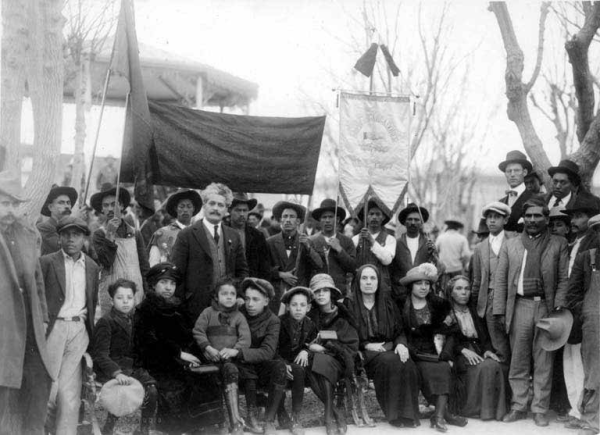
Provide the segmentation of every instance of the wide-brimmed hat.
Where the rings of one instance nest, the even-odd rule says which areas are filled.
[[[288,304],[292,297],[297,294],[302,294],[306,295],[308,303],[312,302],[313,296],[311,289],[306,287],[301,286],[297,286],[292,288],[285,293],[281,298],[281,302],[285,304]]]
[[[335,200],[328,198],[322,201],[319,208],[312,211],[312,216],[315,220],[320,221],[321,216],[324,212],[329,211],[336,213],[337,209],[337,217],[338,221],[340,220],[344,220],[346,216],[346,212],[343,208],[338,206]]]
[[[311,280],[309,285],[310,289],[313,294],[318,290],[326,288],[331,291],[331,301],[337,301],[343,297],[342,292],[336,287],[332,277],[329,275],[324,273],[320,273],[313,276]]]
[[[4,194],[10,197],[19,202],[26,202],[30,200],[24,198],[24,190],[21,185],[20,178],[18,174],[12,171],[2,171],[0,174],[0,193]]]
[[[549,215],[549,219],[552,220],[562,220],[566,222],[566,223],[570,223],[570,216],[569,216],[565,213],[566,209],[564,206],[558,206],[550,209]]]
[[[472,230],[472,233],[477,234],[475,235],[482,236],[487,235],[491,232],[487,226],[485,218],[481,218],[479,222],[478,227],[476,230]]]
[[[577,196],[571,208],[562,210],[561,212],[567,215],[572,215],[579,212],[584,213],[591,217],[600,213],[597,203],[594,197],[588,196]]]
[[[533,167],[531,163],[527,158],[527,157],[523,152],[516,150],[512,150],[507,153],[505,161],[501,162],[497,167],[504,173],[507,165],[511,163],[519,163],[529,172],[533,171]]]
[[[182,277],[181,272],[174,264],[167,262],[162,262],[153,266],[146,274],[146,279],[149,285],[153,285],[162,279],[170,279],[174,281],[177,285],[182,281]]]
[[[119,417],[132,414],[140,408],[143,402],[144,396],[144,388],[138,380],[130,377],[130,385],[120,385],[116,379],[112,379],[104,384],[100,392],[100,402],[105,409],[111,414]]]
[[[269,281],[258,278],[250,277],[246,278],[242,281],[241,288],[241,292],[244,293],[248,287],[252,287],[270,299],[274,297],[275,293],[274,289],[272,285]]]
[[[299,219],[303,221],[306,214],[306,208],[299,204],[293,202],[287,201],[279,201],[274,205],[273,210],[273,215],[278,221],[281,220],[282,213],[286,209],[292,209],[296,211]]]
[[[234,192],[233,195],[233,200],[231,204],[230,209],[233,209],[237,204],[241,203],[245,203],[248,205],[248,209],[251,210],[255,208],[257,206],[258,200],[254,198],[249,198],[247,194],[242,192]]]
[[[493,211],[505,217],[510,216],[511,212],[511,208],[506,204],[499,201],[495,201],[488,204],[483,207],[481,216],[485,219],[486,217],[486,212]]]
[[[105,197],[110,196],[116,196],[116,187],[103,186],[103,190],[94,194],[90,199],[90,204],[96,212],[101,213],[102,211],[102,201]],[[125,208],[129,206],[131,202],[131,196],[128,190],[123,187],[119,187],[119,203]]]
[[[202,204],[202,200],[199,194],[196,190],[190,189],[182,189],[170,195],[166,200],[165,209],[168,214],[173,217],[177,217],[177,208],[179,201],[185,199],[189,199],[192,203],[194,208],[193,215],[196,215],[201,210]]]
[[[408,286],[414,282],[426,280],[431,282],[432,284],[437,281],[438,277],[438,270],[433,264],[429,263],[422,263],[422,264],[411,269],[407,272],[406,276],[400,279],[400,283],[404,286]]]
[[[367,207],[367,212],[372,208],[376,207],[380,209],[384,217],[381,226],[385,226],[391,219],[391,217],[386,210],[386,208],[381,205],[375,198],[371,198],[368,202]],[[364,202],[356,211],[356,216],[362,221],[364,218]]]
[[[58,197],[62,195],[68,196],[71,203],[71,207],[73,207],[78,197],[77,191],[73,187],[63,186],[55,186],[51,188],[51,189],[47,197],[41,210],[41,214],[45,216],[50,216],[51,214],[48,205]]]
[[[401,210],[398,216],[398,220],[403,226],[409,214],[415,212],[419,213],[422,217],[424,224],[428,221],[429,217],[429,213],[426,208],[417,206],[415,203],[410,203],[402,210]]]
[[[599,225],[600,225],[600,214],[598,214],[596,215],[591,217],[588,221],[588,227],[590,228],[594,228]]]
[[[570,334],[573,323],[573,317],[571,312],[565,308],[560,310],[551,312],[547,317],[543,318],[537,322],[536,326],[539,330],[537,336],[540,346],[547,351],[553,351],[558,349],[566,344]]]
[[[60,233],[65,230],[69,228],[76,228],[80,230],[84,235],[89,236],[90,232],[89,228],[86,222],[82,219],[78,217],[72,216],[67,216],[60,219],[57,226],[57,232]]]
[[[573,177],[577,180],[578,184],[580,181],[579,166],[574,162],[570,160],[566,159],[561,161],[557,166],[550,167],[548,170],[548,173],[552,178],[555,173],[564,173]]]
[[[450,219],[446,219],[444,222],[448,227],[457,228],[464,228],[464,223],[462,222],[457,218],[448,218]]]

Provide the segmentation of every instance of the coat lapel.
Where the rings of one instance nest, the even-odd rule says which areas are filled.
[[[11,280],[13,281],[14,286],[19,287],[19,282],[17,273],[16,269],[14,265],[14,260],[12,260],[12,256],[4,238],[0,232],[0,249],[2,256],[7,260],[3,262],[8,266]]]
[[[59,287],[64,297],[65,294],[66,284],[66,272],[62,250],[58,250],[54,255],[53,262],[53,268],[56,275],[57,280],[59,284]]]
[[[209,244],[204,226],[203,219],[197,223],[193,225],[192,229],[192,233],[198,242],[200,246],[205,252],[209,254],[208,257],[212,262],[212,257],[210,254],[210,249]]]
[[[279,233],[274,240],[275,245],[278,255],[281,260],[281,266],[285,267],[287,265],[288,259],[284,244],[283,239],[282,233]]]

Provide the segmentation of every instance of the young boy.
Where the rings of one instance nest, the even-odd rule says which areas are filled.
[[[286,306],[286,313],[280,316],[281,326],[279,338],[279,354],[286,363],[287,375],[292,385],[292,415],[290,419],[285,410],[284,404],[285,398],[281,402],[278,412],[278,419],[281,426],[288,426],[293,435],[303,435],[303,430],[299,418],[302,407],[305,383],[305,369],[308,365],[308,346],[317,336],[316,325],[306,316],[311,306],[312,294],[311,289],[304,287],[294,287],[283,295],[282,301]]]
[[[239,414],[238,401],[238,370],[232,360],[238,356],[241,350],[249,347],[251,342],[249,326],[245,318],[238,310],[236,288],[230,279],[218,281],[215,287],[215,296],[211,306],[203,310],[196,322],[193,331],[194,338],[203,353],[204,358],[208,361],[219,365],[225,386],[227,407],[232,425],[231,433],[235,435],[242,435],[244,426],[243,421]]]
[[[157,402],[157,396],[156,383],[146,370],[140,368],[133,370],[132,327],[132,314],[135,303],[136,284],[132,281],[125,279],[118,279],[107,288],[113,303],[113,308],[98,321],[94,329],[91,354],[94,362],[94,368],[99,382],[106,382],[114,378],[122,385],[129,385],[132,377],[136,379],[144,386],[145,394],[142,409],[139,434],[149,434],[149,427],[154,418]],[[103,435],[112,434],[118,417],[109,414],[102,430]]]
[[[510,348],[504,325],[501,325],[493,315],[494,281],[495,273],[498,262],[500,249],[506,242],[504,227],[508,221],[511,213],[510,207],[503,203],[496,201],[485,206],[482,211],[482,216],[489,230],[489,237],[475,246],[472,264],[472,290],[471,301],[476,307],[478,316],[486,321],[492,345],[501,361],[507,363],[509,362]]]

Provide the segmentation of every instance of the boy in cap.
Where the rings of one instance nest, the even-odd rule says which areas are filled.
[[[571,231],[570,226],[570,217],[561,211],[567,210],[562,206],[558,206],[560,207],[555,207],[550,210],[549,219],[549,227],[551,234],[562,237],[566,238],[568,240]]]
[[[504,227],[508,221],[511,211],[509,206],[498,201],[485,205],[482,211],[482,216],[489,231],[489,236],[475,246],[472,262],[472,292],[471,301],[475,306],[479,317],[485,320],[496,355],[505,363],[509,361],[510,347],[504,325],[500,324],[493,315],[494,281],[500,250],[505,243],[506,238]]]

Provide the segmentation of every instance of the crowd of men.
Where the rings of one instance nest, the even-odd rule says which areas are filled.
[[[600,266],[600,200],[583,187],[577,164],[566,159],[548,170],[553,186],[544,194],[543,179],[522,152],[512,150],[499,166],[509,185],[504,197],[485,206],[478,234],[481,239],[471,254],[460,219],[447,219],[445,232],[434,240],[422,230],[430,211],[413,203],[399,211],[397,235],[385,227],[393,218],[374,196],[355,214],[366,222],[352,229],[352,218],[332,199],[325,199],[311,214],[319,229],[308,226],[308,209],[294,202],[281,201],[274,205],[272,221],[265,220],[255,199],[215,182],[200,192],[184,188],[167,197],[162,212],[173,220],[149,219],[141,225],[127,211],[132,199],[126,188],[105,185],[90,198],[90,209],[72,210],[78,196],[72,187],[54,187],[46,198],[36,230],[18,215],[19,204],[26,201],[19,180],[6,172],[0,173],[0,320],[0,434],[10,433],[17,426],[25,433],[76,434],[81,388],[82,355],[86,352],[96,319],[110,309],[107,287],[120,277],[137,283],[137,303],[148,290],[144,277],[151,266],[166,261],[174,263],[183,275],[183,284],[176,290],[192,323],[210,303],[216,282],[228,277],[238,284],[248,276],[270,281],[276,290],[269,307],[279,315],[282,295],[295,285],[307,286],[312,276],[323,272],[332,276],[337,288],[347,290],[353,272],[363,264],[376,264],[382,278],[381,288],[400,303],[408,296],[400,281],[410,269],[428,261],[441,270],[440,284],[459,274],[469,274],[472,280],[472,302],[481,318],[485,319],[496,353],[509,367],[509,380],[512,391],[511,410],[503,419],[507,423],[525,418],[530,409],[538,426],[548,426],[548,411],[553,408],[568,427],[581,429],[582,433],[598,433],[599,307],[600,282],[596,264]],[[574,320],[567,344],[554,352],[543,348],[537,339],[539,322],[551,314],[569,310]],[[151,224],[154,229],[146,239],[142,234]],[[530,380],[534,397],[529,405]]]

